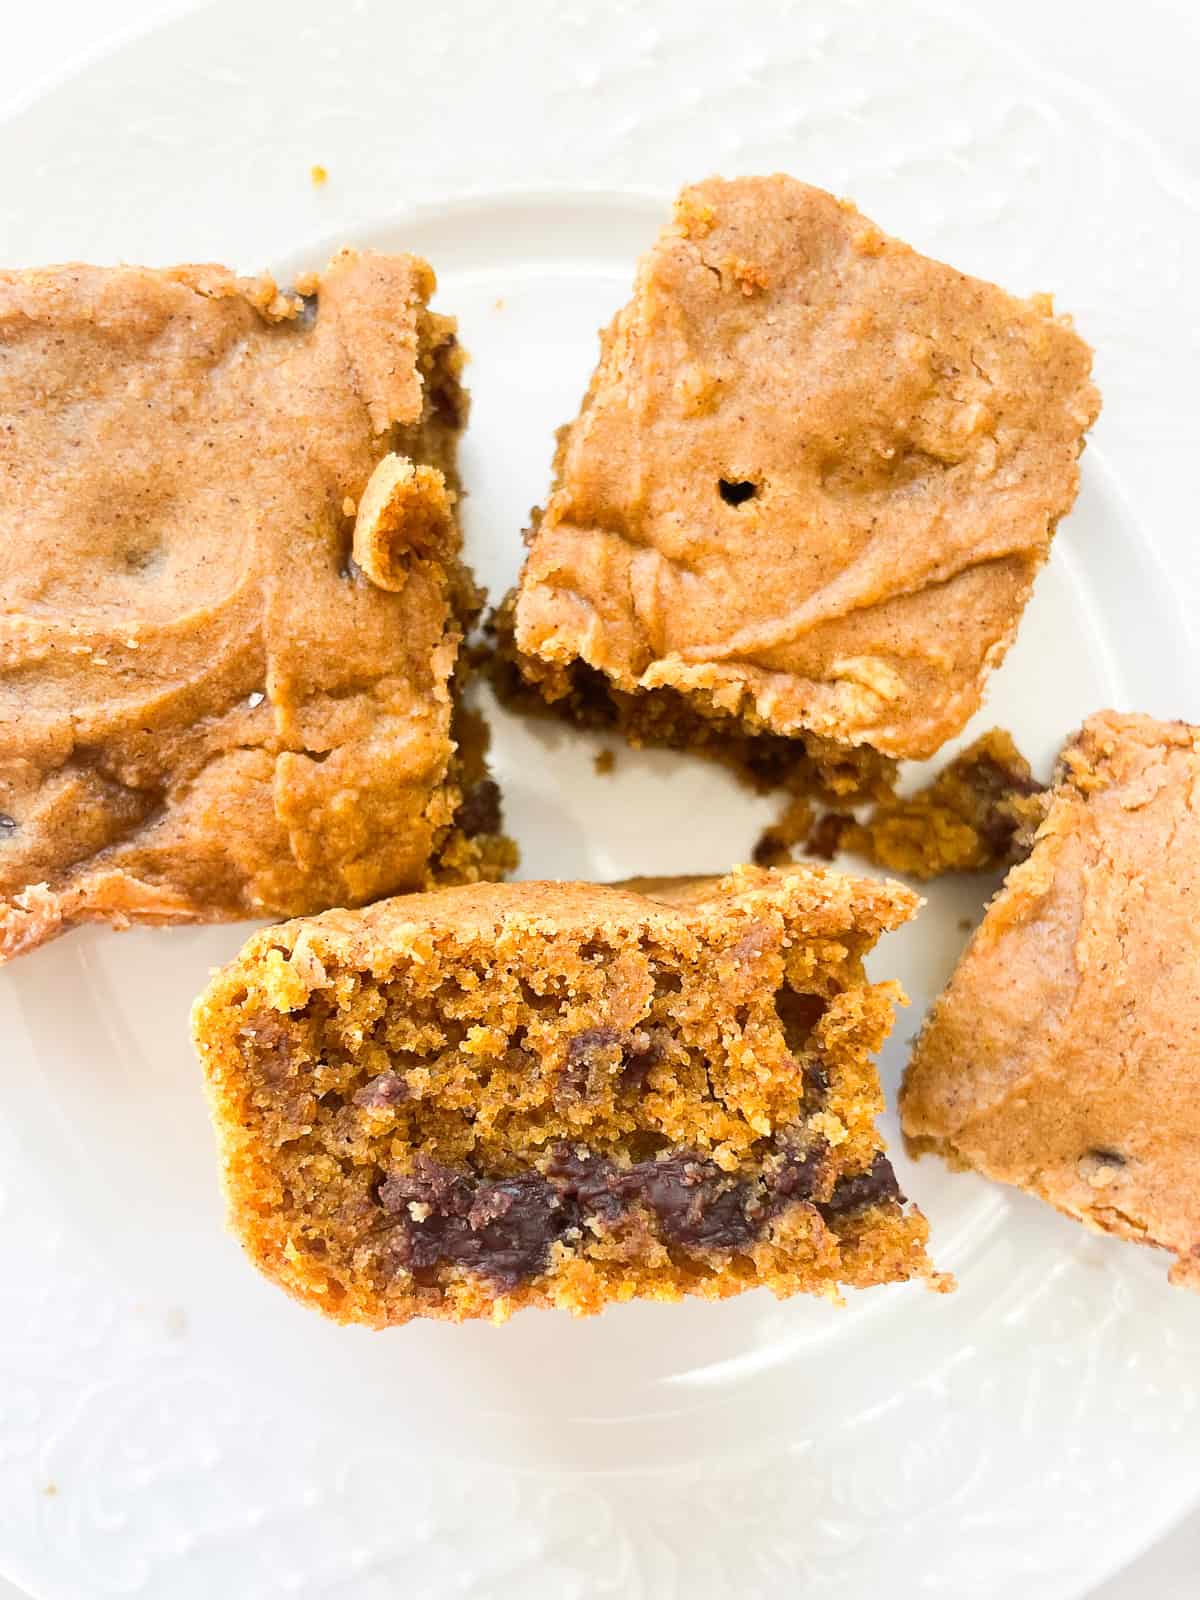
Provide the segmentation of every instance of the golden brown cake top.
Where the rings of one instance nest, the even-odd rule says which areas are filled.
[[[152,920],[295,911],[358,900],[423,881],[450,752],[448,688],[464,582],[441,468],[451,472],[458,397],[453,323],[426,311],[434,275],[418,258],[345,251],[307,284],[308,302],[211,265],[159,270],[74,265],[0,274],[0,806],[0,949],[22,949],[78,915]],[[381,584],[350,562],[357,502],[388,449],[427,457],[426,477],[401,486],[427,508],[424,543]],[[377,494],[358,542],[382,554]]]
[[[634,296],[604,334],[600,361],[579,417],[561,436],[555,489],[534,532],[517,608],[517,644],[525,653],[558,663],[581,657],[624,689],[676,687],[776,732],[810,731],[898,756],[930,756],[978,705],[983,678],[1007,647],[1056,523],[1075,499],[1081,438],[1099,410],[1088,347],[1041,297],[1026,303],[891,240],[850,205],[785,176],[707,181],[687,190],[639,271]]]
[[[912,918],[921,902],[917,895],[896,881],[859,878],[803,864],[773,871],[746,865],[723,877],[636,879],[617,885],[548,881],[477,883],[383,900],[355,911],[336,909],[269,928],[253,936],[217,985],[252,986],[273,1008],[284,1011],[303,1005],[314,990],[325,985],[322,959],[381,978],[422,958],[422,951],[516,950],[529,935],[583,939],[599,925],[611,936],[634,939],[645,931],[700,929],[739,919],[751,924],[756,916],[774,914],[799,936],[852,941],[860,954],[883,934]]]
[[[1030,858],[1012,870],[920,1035],[903,1090],[902,1110],[905,1132],[1002,1180],[1029,1188],[1066,1212],[1113,1233],[1166,1247],[1179,1255],[1172,1279],[1200,1287],[1200,1189],[1195,1168],[1200,1126],[1200,931],[1196,901],[1200,870],[1200,729],[1105,711],[1091,718],[1063,754],[1060,779]]]

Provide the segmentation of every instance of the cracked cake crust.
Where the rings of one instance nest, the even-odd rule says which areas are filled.
[[[917,1040],[901,1094],[902,1125],[911,1144],[1030,1191],[1097,1230],[1167,1249],[1176,1255],[1171,1282],[1200,1289],[1200,1199],[1195,1162],[1200,1123],[1200,937],[1195,890],[1200,866],[1200,729],[1104,711],[1090,718],[1062,753],[1056,785],[1028,859],[1011,870]]]
[[[208,1084],[232,1222],[256,1264],[291,1293],[336,1319],[382,1326],[418,1317],[503,1319],[524,1306],[556,1307],[584,1315],[629,1298],[723,1297],[761,1285],[781,1296],[925,1276],[942,1288],[925,1255],[926,1220],[902,1198],[874,1123],[883,1103],[871,1055],[889,1030],[898,985],[866,983],[861,958],[881,933],[912,916],[918,899],[904,888],[801,867],[782,874],[747,867],[722,880],[639,880],[624,886],[524,883],[451,889],[291,923],[256,935],[196,1003],[192,1026]]]
[[[551,499],[534,524],[515,606],[515,654],[522,671],[548,701],[570,704],[578,663],[602,673],[616,695],[681,697],[693,715],[737,721],[744,733],[817,738],[906,758],[931,756],[977,709],[985,677],[1006,652],[1058,521],[1075,499],[1082,437],[1099,410],[1088,347],[1041,296],[1025,302],[923,256],[884,234],[850,205],[784,176],[708,181],[684,191],[670,222],[640,266],[633,298],[602,336],[601,356],[578,418],[560,433]]]
[[[497,874],[511,850],[497,834],[467,838],[454,819],[467,791],[484,780],[482,741],[454,711],[459,642],[480,601],[459,555],[454,454],[466,407],[454,321],[428,310],[434,274],[419,258],[343,251],[296,296],[214,266],[108,269],[77,265],[0,274],[0,899],[0,960],[36,945],[80,919],[152,923],[293,914],[427,884]]]

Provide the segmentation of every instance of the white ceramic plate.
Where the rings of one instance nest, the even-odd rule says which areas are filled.
[[[326,1326],[258,1280],[222,1229],[209,1130],[186,1036],[187,1006],[210,966],[234,953],[244,929],[73,935],[0,974],[5,1107],[0,1139],[0,1567],[41,1600],[136,1594],[179,1600],[374,1597],[757,1596],[1077,1597],[1131,1556],[1200,1496],[1200,1302],[1166,1288],[1163,1259],[1090,1236],[1034,1203],[927,1162],[900,1175],[933,1220],[936,1256],[962,1283],[951,1299],[908,1287],[855,1296],[846,1311],[754,1295],[720,1305],[622,1308],[584,1325],[531,1313],[503,1328],[424,1326],[377,1336]],[[917,245],[1022,290],[1053,286],[1097,347],[1108,407],[1085,460],[1083,490],[976,728],[1007,724],[1041,766],[1083,714],[1104,704],[1197,718],[1196,661],[1182,618],[1191,524],[1144,529],[1131,511],[1156,434],[1186,438],[1192,366],[1177,358],[1192,312],[1182,264],[1200,239],[1186,184],[1097,107],[961,21],[913,6],[722,7],[711,0],[500,6],[445,0],[429,14],[385,0],[344,8],[222,0],[92,66],[0,128],[0,260],[223,259],[287,274],[344,241],[426,253],[473,356],[474,416],[465,450],[470,554],[495,595],[513,579],[527,508],[544,494],[553,428],[573,413],[606,321],[677,185],[709,171],[785,170],[844,192]],[[620,752],[614,776],[595,777],[589,740],[495,716],[495,763],[528,875],[597,877],[722,867],[746,855],[772,808],[690,760]],[[914,999],[882,1061],[890,1096],[923,1008],[944,980],[991,885],[938,884],[918,926],[886,941],[874,967],[901,976]],[[1191,464],[1182,456],[1178,504],[1191,505]]]

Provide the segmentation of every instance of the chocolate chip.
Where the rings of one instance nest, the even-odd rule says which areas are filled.
[[[644,1088],[647,1076],[652,1067],[660,1063],[666,1052],[665,1046],[670,1037],[665,1029],[651,1028],[635,1032],[625,1047],[623,1062],[620,1073],[620,1085],[622,1089],[640,1094]]]
[[[365,1109],[376,1110],[392,1108],[409,1098],[410,1093],[407,1081],[399,1073],[389,1070],[380,1074],[355,1093],[352,1103]]]
[[[854,822],[853,816],[844,813],[830,812],[821,816],[811,830],[805,844],[805,855],[831,862],[838,852],[843,834]]]
[[[713,1164],[675,1157],[664,1161],[642,1164],[642,1171],[633,1168],[633,1197],[643,1199],[653,1211],[660,1230],[668,1242],[687,1248],[734,1250],[743,1249],[759,1231],[764,1209],[754,1186],[725,1178]]]
[[[483,835],[494,835],[500,832],[502,822],[500,792],[498,785],[491,779],[486,778],[478,781],[466,792],[456,814],[455,823],[465,837],[474,838]]]
[[[959,765],[958,776],[983,798],[999,799],[1014,794],[1027,797],[1043,792],[1044,787],[1024,769],[1004,764],[989,754],[983,754]]]
[[[239,1031],[245,1042],[250,1059],[266,1083],[278,1086],[290,1075],[292,1067],[292,1033],[275,1013],[257,1013]]]
[[[616,1169],[611,1161],[590,1151],[560,1144],[551,1149],[545,1167],[546,1174],[564,1199],[574,1204],[580,1216],[600,1217],[613,1221],[624,1209],[622,1199],[609,1188],[608,1180]]]
[[[738,506],[753,498],[757,492],[757,486],[754,482],[746,480],[729,480],[721,477],[718,482],[718,488],[721,499],[727,504],[734,506]]]
[[[1007,765],[986,753],[956,764],[956,774],[977,799],[976,828],[992,856],[1003,862],[1010,854],[1021,820],[1012,803],[1014,797],[1027,797],[1043,792],[1043,787],[1025,769]]]
[[[615,1030],[607,1027],[584,1029],[569,1039],[564,1066],[554,1086],[555,1098],[569,1103],[597,1098],[608,1080],[620,1067],[624,1054],[621,1035]]]
[[[473,1179],[457,1173],[431,1158],[417,1155],[409,1171],[389,1174],[379,1186],[378,1200],[387,1213],[398,1213],[412,1204],[423,1205],[441,1214],[465,1216],[469,1210],[473,1194]]]
[[[823,1173],[826,1152],[823,1143],[804,1153],[786,1152],[779,1164],[765,1169],[761,1178],[739,1179],[726,1174],[715,1163],[691,1153],[619,1167],[601,1157],[562,1148],[554,1153],[546,1170],[568,1197],[576,1202],[581,1218],[598,1217],[612,1223],[632,1205],[641,1204],[650,1210],[664,1239],[678,1247],[714,1250],[740,1250],[760,1235],[770,1219],[788,1204],[811,1198]]]
[[[828,1148],[823,1141],[819,1141],[805,1152],[786,1151],[782,1162],[768,1173],[767,1182],[777,1211],[780,1201],[812,1200],[821,1186],[827,1169]]]
[[[379,1187],[378,1200],[385,1212],[397,1218],[390,1241],[396,1259],[418,1278],[427,1281],[430,1270],[445,1262],[466,1267],[506,1289],[545,1270],[551,1245],[575,1222],[575,1212],[556,1187],[537,1172],[498,1180],[484,1180],[455,1173],[429,1157],[417,1157],[410,1171],[390,1174]]]
[[[889,1200],[902,1204],[905,1200],[888,1157],[881,1152],[876,1154],[870,1167],[861,1173],[841,1176],[837,1181],[829,1200],[818,1206],[827,1221]]]
[[[667,1030],[656,1028],[635,1030],[632,1034],[624,1035],[611,1028],[602,1026],[583,1030],[569,1040],[563,1069],[553,1088],[556,1100],[569,1104],[598,1098],[615,1077],[617,1088],[636,1093],[642,1092],[647,1074],[664,1057]]]
[[[436,1283],[436,1268],[445,1262],[465,1267],[507,1289],[546,1269],[552,1244],[590,1219],[614,1225],[637,1207],[649,1213],[662,1240],[680,1250],[702,1252],[744,1252],[789,1205],[814,1204],[827,1219],[884,1201],[902,1199],[889,1163],[879,1155],[868,1172],[840,1179],[828,1201],[816,1200],[828,1183],[828,1147],[819,1141],[807,1150],[779,1148],[754,1178],[727,1174],[709,1159],[688,1151],[619,1168],[610,1158],[579,1147],[557,1146],[549,1153],[544,1171],[493,1180],[456,1172],[429,1157],[417,1156],[408,1170],[387,1174],[375,1192],[378,1205],[392,1222],[387,1244],[389,1256],[422,1283]]]
[[[0,835],[14,833],[18,826],[17,820],[9,814],[0,812]]]
[[[823,1064],[817,1061],[810,1061],[803,1066],[804,1100],[806,1107],[815,1107],[820,1105],[828,1095],[830,1084],[828,1074]]]

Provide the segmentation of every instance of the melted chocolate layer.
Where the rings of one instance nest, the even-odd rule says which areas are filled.
[[[811,1203],[827,1222],[883,1201],[904,1201],[888,1159],[880,1153],[866,1172],[840,1178],[828,1189],[828,1148],[820,1141],[806,1152],[779,1149],[756,1177],[732,1177],[707,1159],[686,1152],[621,1168],[606,1157],[575,1147],[557,1146],[544,1171],[491,1180],[455,1172],[429,1157],[418,1157],[409,1170],[388,1175],[379,1186],[378,1202],[393,1223],[388,1242],[395,1260],[421,1282],[434,1282],[434,1269],[444,1262],[463,1266],[508,1289],[546,1269],[552,1245],[593,1220],[612,1226],[636,1208],[649,1212],[664,1242],[682,1250],[735,1252],[748,1248],[789,1205]]]

